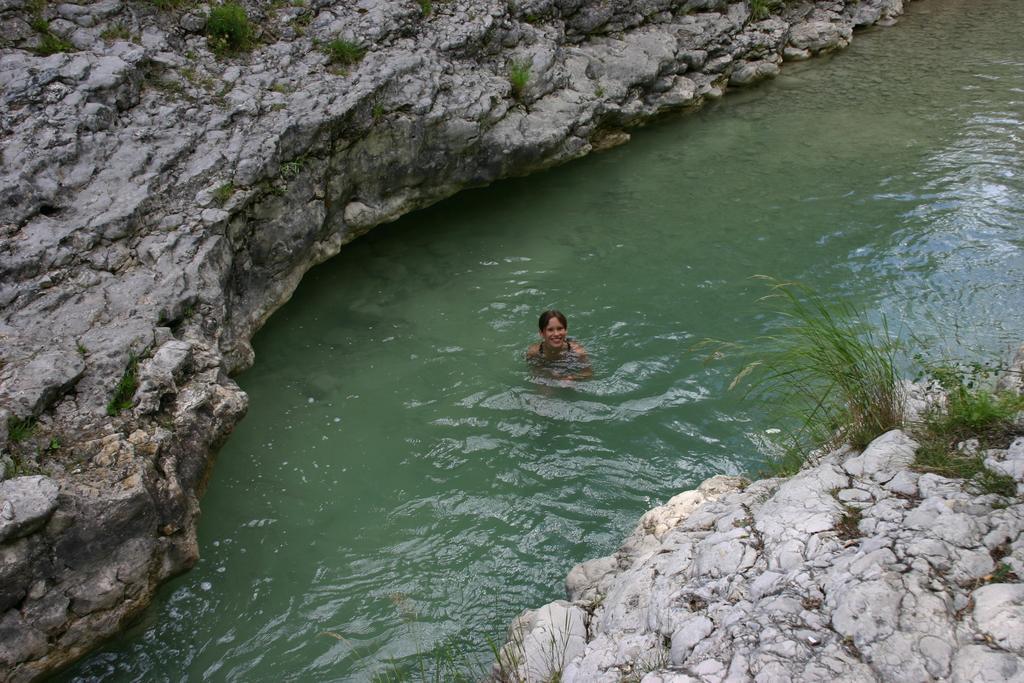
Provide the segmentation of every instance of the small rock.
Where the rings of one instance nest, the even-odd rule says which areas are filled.
[[[879,483],[884,484],[893,478],[898,471],[904,470],[912,463],[918,444],[901,430],[896,429],[879,436],[869,444],[862,454],[847,459],[843,464],[844,469],[852,476],[869,478]]]
[[[869,492],[859,489],[851,489],[843,489],[837,492],[836,495],[837,500],[844,502],[869,502],[873,500],[873,496]]]
[[[786,61],[803,61],[811,58],[812,54],[810,50],[799,48],[789,45],[787,45],[783,50],[783,59]]]
[[[714,623],[705,616],[696,616],[683,624],[673,634],[671,639],[670,660],[675,666],[682,666],[695,646],[710,635],[714,629]]]
[[[29,625],[18,611],[13,609],[6,612],[0,620],[0,664],[11,668],[22,662],[39,657],[47,650],[47,639],[41,632]]]
[[[0,542],[7,542],[31,534],[43,526],[56,508],[59,490],[57,484],[47,476],[33,475],[6,480],[0,483],[0,501],[3,501],[3,509],[0,515]]]
[[[769,78],[773,78],[778,74],[780,70],[778,65],[772,62],[766,61],[758,61],[754,62],[744,62],[733,70],[730,76],[729,84],[735,86],[748,86]]]
[[[9,391],[6,397],[15,405],[20,407],[22,415],[37,415],[72,388],[85,372],[85,364],[80,354],[70,349],[54,349],[39,353],[25,365],[15,370],[13,378],[9,383],[14,389]]]
[[[995,644],[1001,648],[1024,655],[1024,584],[991,584],[978,589],[973,593],[974,603],[973,616],[980,630],[992,639]]]
[[[201,215],[201,219],[205,225],[212,226],[226,221],[230,215],[227,211],[215,208],[207,208],[202,211]]]
[[[346,224],[353,228],[357,229],[373,225],[377,220],[378,212],[364,203],[357,201],[353,201],[346,205],[344,211],[344,217]]]
[[[582,654],[586,641],[586,613],[577,607],[565,601],[556,601],[536,610],[526,610],[518,617],[510,628],[509,642],[499,652],[500,663],[495,663],[494,676],[496,680],[502,671],[515,673],[515,680],[550,680],[570,661]]]
[[[899,472],[888,482],[884,486],[885,489],[894,493],[915,498],[918,494],[917,482],[920,475],[914,472],[904,470]]]
[[[205,29],[207,21],[204,15],[197,13],[190,12],[182,16],[179,22],[180,27],[189,33],[202,33]]]
[[[965,455],[972,456],[977,454],[980,447],[980,441],[976,438],[971,438],[957,444],[956,448],[961,453]]]

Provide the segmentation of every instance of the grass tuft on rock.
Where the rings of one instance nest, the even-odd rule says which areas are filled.
[[[116,23],[108,26],[100,33],[100,38],[107,43],[111,43],[120,40],[128,41],[131,37],[131,33],[123,23]]]
[[[213,193],[213,200],[219,205],[224,205],[233,195],[236,189],[233,182],[226,182],[215,189]]]
[[[150,4],[161,10],[165,10],[165,11],[179,8],[190,3],[190,0],[149,0]]]
[[[781,0],[749,0],[751,19],[757,21],[765,19],[775,10],[781,8],[785,3]]]
[[[1020,580],[1017,574],[1013,572],[1012,567],[1004,562],[1000,562],[996,567],[992,574],[986,577],[987,582],[992,583],[1000,583],[1017,582]]]
[[[988,449],[1007,447],[1012,439],[1023,431],[1015,421],[1015,416],[1024,409],[1024,397],[1011,392],[998,392],[989,383],[989,372],[976,366],[939,365],[928,368],[928,373],[945,393],[945,401],[933,405],[925,414],[921,423],[915,426],[914,435],[921,445],[915,456],[914,469],[951,478],[967,479],[978,492],[1014,496],[1017,490],[1016,483],[1012,477],[989,469],[985,464],[984,452]]]
[[[106,407],[106,411],[109,416],[117,416],[121,411],[132,408],[134,395],[138,387],[137,371],[138,367],[138,358],[132,354],[124,373],[116,386],[112,397]]]
[[[509,63],[507,73],[508,79],[512,89],[513,97],[518,101],[522,101],[524,97],[526,88],[529,83],[531,76],[531,62],[528,60],[514,60]]]
[[[853,540],[862,536],[859,527],[862,517],[862,513],[860,509],[848,505],[844,507],[844,513],[835,527],[838,537],[844,540]]]
[[[12,417],[8,419],[7,430],[8,428],[8,440],[12,443],[19,443],[29,438],[35,433],[36,427],[36,423],[35,418],[31,417],[23,419]]]
[[[745,383],[748,394],[773,405],[788,406],[789,414],[781,417],[798,425],[786,437],[784,446],[778,446],[778,462],[768,464],[778,474],[791,474],[798,470],[806,454],[820,446],[837,446],[846,442],[860,449],[882,433],[903,424],[904,396],[896,365],[897,342],[890,334],[884,318],[879,331],[869,324],[863,311],[847,304],[830,304],[802,285],[761,277],[770,283],[770,293],[763,300],[779,304],[776,314],[784,321],[777,331],[758,339],[758,358],[744,367],[732,382],[730,389]]]
[[[42,56],[47,56],[64,52],[71,52],[75,51],[74,45],[53,33],[49,26],[49,22],[40,16],[35,16],[30,23],[32,28],[38,33],[40,38],[39,43],[35,50],[36,53]]]
[[[331,41],[323,45],[323,51],[328,57],[331,64],[337,66],[349,66],[358,63],[365,55],[366,49],[354,42],[339,38]]]
[[[240,52],[252,48],[253,30],[245,10],[241,5],[231,2],[212,7],[206,26],[206,32],[210,47],[216,54],[227,54]]]

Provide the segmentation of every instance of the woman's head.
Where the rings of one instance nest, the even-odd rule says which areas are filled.
[[[567,319],[565,315],[559,311],[554,309],[545,311],[540,315],[539,322],[539,329],[542,333],[545,330],[552,319],[558,320],[561,324],[563,328],[567,328]]]
[[[541,314],[539,321],[539,332],[543,344],[549,349],[560,352],[566,346],[567,322],[566,317],[560,312],[556,310],[548,310]]]

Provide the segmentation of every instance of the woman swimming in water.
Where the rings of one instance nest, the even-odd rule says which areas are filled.
[[[566,316],[558,310],[546,310],[540,316],[538,325],[541,341],[530,346],[527,351],[527,359],[536,369],[551,378],[565,380],[585,379],[591,377],[593,373],[587,352],[584,347],[567,336],[568,329]]]

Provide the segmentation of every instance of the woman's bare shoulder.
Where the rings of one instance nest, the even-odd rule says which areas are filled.
[[[529,358],[535,358],[540,356],[541,351],[541,347],[540,343],[536,343],[529,346],[525,355]]]

